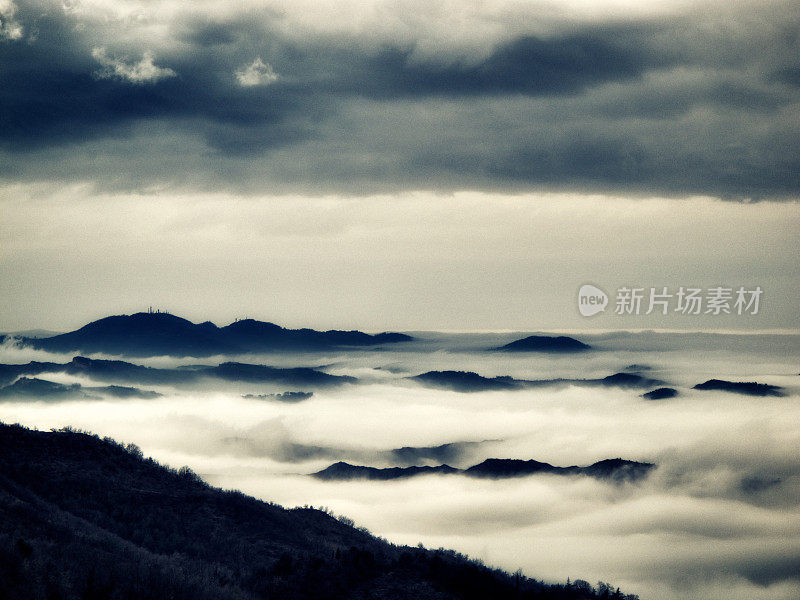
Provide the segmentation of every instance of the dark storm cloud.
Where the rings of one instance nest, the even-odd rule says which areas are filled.
[[[390,101],[403,97],[574,94],[595,83],[633,78],[659,61],[642,52],[637,43],[615,41],[619,36],[631,38],[630,32],[585,32],[546,40],[525,36],[501,45],[476,65],[461,61],[451,64],[414,61],[412,48],[391,47],[359,52],[349,49],[347,40],[330,40],[326,46],[314,41],[300,48],[294,40],[276,40],[277,34],[244,22],[187,24],[177,35],[188,47],[160,61],[179,75],[150,82],[139,82],[118,78],[101,78],[101,66],[93,56],[93,44],[80,35],[71,19],[52,10],[40,16],[21,11],[22,23],[38,32],[34,40],[5,44],[6,56],[2,66],[7,87],[2,100],[11,117],[1,136],[9,148],[54,144],[71,137],[78,140],[104,133],[109,127],[142,118],[197,118],[209,121],[211,146],[233,154],[260,146],[266,148],[302,138],[292,127],[246,133],[236,127],[262,127],[282,122],[294,112],[306,117],[325,117],[324,112],[314,115],[314,106],[329,105],[337,99],[358,96]],[[235,69],[261,52],[269,54],[281,73],[287,73],[269,86],[240,87],[233,76]],[[226,135],[213,125],[231,126],[232,132]],[[243,137],[241,146],[232,142]]]
[[[185,183],[174,174],[210,185],[204,175],[211,172],[216,186],[257,190],[299,187],[345,191],[395,189],[404,187],[514,189],[538,185],[555,188],[621,190],[649,193],[703,193],[736,197],[793,197],[800,188],[800,167],[797,68],[797,10],[771,7],[758,26],[721,17],[698,23],[685,17],[610,25],[587,23],[547,34],[515,33],[480,52],[424,52],[411,40],[361,43],[352,34],[301,36],[280,27],[281,15],[259,12],[255,18],[182,18],[170,24],[168,40],[141,41],[93,30],[58,6],[20,3],[15,18],[25,33],[18,39],[3,39],[0,144],[6,164],[0,171],[5,177],[91,179],[108,185],[110,171],[118,185],[133,188],[151,183]],[[180,161],[166,154],[162,147],[181,147]]]
[[[236,81],[233,70],[245,60],[241,52],[222,52],[206,46],[225,42],[224,29],[201,29],[202,39],[187,51],[156,59],[157,68],[170,70],[174,76],[137,81],[123,76],[106,76],[96,56],[98,47],[79,32],[77,20],[52,9],[42,14],[20,9],[20,20],[27,29],[37,31],[31,39],[4,43],[4,55],[0,65],[4,87],[0,97],[3,110],[8,117],[0,133],[3,146],[12,152],[52,147],[106,136],[125,135],[130,124],[146,119],[160,120],[167,128],[176,127],[183,119],[196,120],[198,128],[205,133],[208,145],[235,155],[257,143],[242,128],[259,127],[260,147],[274,147],[303,136],[298,127],[285,126],[284,120],[297,111],[313,112],[313,108],[305,106],[296,89],[288,88],[267,91],[263,88],[241,88]],[[119,63],[135,63],[140,57],[135,49],[115,58],[113,51],[107,53]],[[227,140],[235,137],[242,140],[238,145]],[[225,127],[231,128],[229,133],[219,131]]]
[[[643,30],[589,30],[574,34],[557,36],[551,39],[542,39],[532,36],[522,36],[500,45],[486,58],[476,63],[465,60],[450,64],[415,61],[413,48],[391,48],[383,50],[365,62],[364,73],[372,74],[352,88],[352,92],[376,98],[387,99],[405,96],[476,96],[510,94],[537,96],[575,94],[592,85],[610,81],[626,80],[640,76],[646,69],[674,62],[672,58],[651,55],[643,45]]]

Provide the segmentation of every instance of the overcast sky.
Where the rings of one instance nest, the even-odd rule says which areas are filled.
[[[159,305],[197,320],[229,321],[242,314],[295,326],[383,328],[511,329],[606,328],[772,329],[796,327],[800,220],[800,10],[794,2],[660,2],[655,6],[629,1],[506,2],[352,1],[192,2],[0,0],[0,303],[0,329],[73,328],[92,318]],[[618,287],[761,286],[763,303],[759,315],[579,316],[576,305],[577,289],[591,282],[613,296]]]

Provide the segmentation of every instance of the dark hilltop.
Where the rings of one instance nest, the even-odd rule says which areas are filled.
[[[444,389],[460,392],[509,390],[517,390],[525,386],[525,381],[515,379],[509,376],[485,377],[470,371],[431,371],[409,378],[429,387]]]
[[[155,356],[162,355],[200,357],[224,354],[276,351],[313,351],[376,346],[413,340],[410,336],[400,333],[382,333],[373,335],[357,331],[318,331],[311,329],[287,329],[272,323],[248,319],[240,320],[223,327],[207,322],[197,324],[166,312],[144,312],[131,315],[110,316],[90,323],[75,331],[49,337],[21,338],[21,343],[34,348],[56,352],[105,353],[126,356]]]
[[[461,472],[460,470],[445,464],[436,466],[416,466],[400,467],[378,468],[367,466],[354,465],[341,461],[333,464],[323,470],[313,474],[315,478],[326,480],[355,480],[359,479],[376,480],[388,480],[401,479],[428,474],[452,474]]]
[[[493,349],[495,350],[509,352],[532,352],[555,353],[571,353],[582,352],[590,350],[591,346],[573,338],[566,336],[552,336],[532,335]]]
[[[659,400],[673,398],[679,395],[678,391],[674,388],[668,387],[660,387],[645,393],[640,396],[648,400]]]
[[[734,382],[716,379],[711,379],[703,383],[695,385],[692,389],[703,390],[717,390],[746,395],[762,397],[771,396],[785,396],[784,389],[779,386],[754,382]]]

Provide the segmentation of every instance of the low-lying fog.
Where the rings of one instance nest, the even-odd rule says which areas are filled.
[[[598,350],[575,355],[510,354],[480,351],[521,336],[421,334],[423,340],[390,350],[235,357],[239,360],[281,366],[317,366],[330,373],[356,376],[360,382],[331,389],[217,382],[199,389],[138,385],[165,394],[156,400],[0,401],[0,420],[45,429],[69,425],[139,445],[144,453],[175,467],[188,465],[209,482],[283,504],[325,506],[393,542],[452,548],[506,569],[551,581],[569,578],[608,582],[647,600],[699,598],[732,600],[800,598],[800,336],[625,333],[577,336]],[[499,480],[476,479],[460,475],[431,475],[395,481],[326,482],[307,476],[339,460],[378,467],[412,464],[390,451],[402,447],[428,448],[448,443],[446,463],[464,468],[490,457],[536,459],[560,466],[583,465],[614,457],[657,463],[658,468],[640,483],[619,485],[586,477],[545,475]],[[677,398],[649,402],[639,396],[648,389],[566,386],[507,391],[463,393],[426,388],[405,378],[430,370],[472,370],[486,376],[509,375],[520,379],[599,378],[633,365],[651,367],[642,373],[678,389]],[[757,397],[689,388],[710,378],[766,383],[785,387],[784,397]],[[0,348],[2,364],[42,360],[67,363],[73,355],[52,355],[5,345]],[[312,398],[297,403],[241,396],[301,390],[315,392]],[[223,362],[229,356],[202,360],[162,358],[130,361],[155,366]],[[105,384],[54,372],[36,377],[62,383]],[[436,451],[421,450],[413,464],[439,464]]]

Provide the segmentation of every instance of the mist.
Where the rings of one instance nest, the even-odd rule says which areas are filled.
[[[237,360],[283,366],[317,366],[330,373],[356,376],[359,382],[325,390],[221,381],[192,386],[145,386],[164,395],[152,400],[105,399],[55,402],[1,401],[0,420],[43,429],[72,426],[140,446],[145,454],[176,468],[187,464],[213,486],[234,489],[288,506],[327,507],[395,543],[451,548],[499,567],[550,581],[579,578],[605,581],[652,600],[698,597],[714,599],[790,599],[800,594],[800,465],[798,336],[642,333],[619,332],[580,337],[598,349],[581,355],[509,355],[486,350],[519,334],[418,334],[418,341],[394,350],[236,356]],[[643,482],[618,484],[582,476],[536,475],[510,479],[477,479],[461,475],[429,475],[394,481],[324,481],[308,476],[339,460],[377,467],[442,464],[436,447],[447,444],[446,463],[462,469],[488,458],[536,459],[559,466],[584,465],[615,456],[658,465]],[[512,391],[463,393],[424,387],[408,378],[427,370],[474,370],[485,376],[586,379],[635,368],[678,389],[677,398],[645,401],[639,389],[558,385]],[[767,383],[784,387],[783,397],[757,397],[691,388],[710,378]],[[5,343],[0,348],[0,362],[70,361],[71,355],[54,355]],[[310,399],[292,403],[246,396],[284,391],[313,391]],[[202,360],[158,357],[136,362],[163,367],[216,362],[217,356]],[[44,372],[37,377],[62,383],[100,384],[85,377]]]

